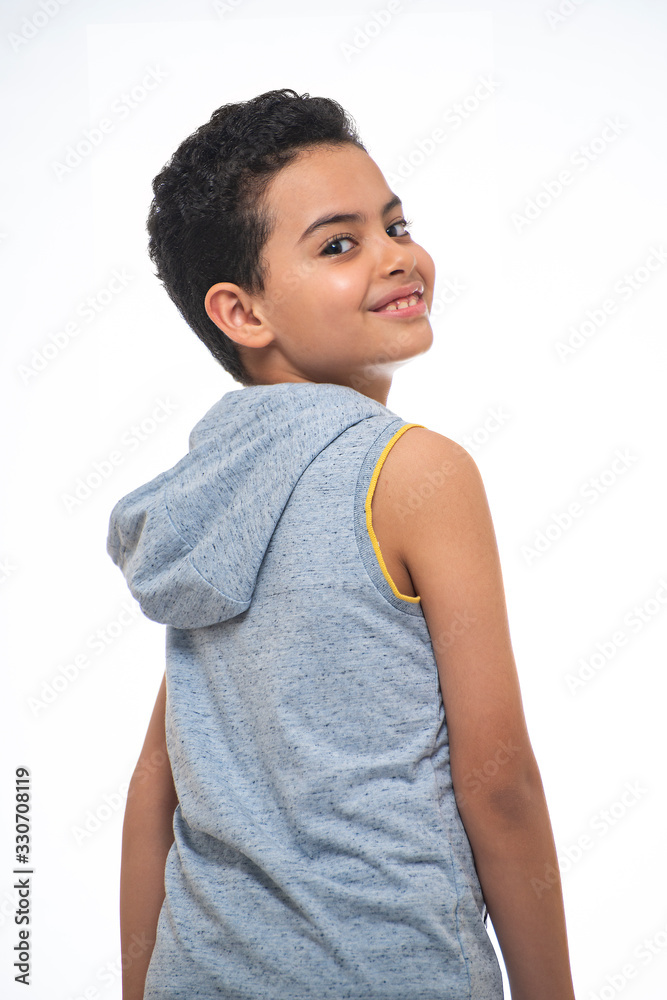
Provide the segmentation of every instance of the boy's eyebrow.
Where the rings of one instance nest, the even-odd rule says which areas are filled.
[[[303,233],[297,242],[297,246],[318,230],[335,223],[364,223],[368,220],[366,216],[358,213],[348,213],[322,217],[310,225]],[[389,202],[383,207],[381,214],[385,215],[394,208],[401,204],[401,200],[397,195],[393,195]]]

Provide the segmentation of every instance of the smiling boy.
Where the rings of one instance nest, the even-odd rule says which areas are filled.
[[[430,348],[433,336],[428,316],[433,298],[435,270],[431,256],[410,238],[398,197],[391,191],[374,161],[355,145],[309,149],[277,174],[271,185],[270,210],[279,221],[261,253],[268,264],[268,277],[263,294],[251,297],[235,284],[221,281],[210,288],[205,299],[208,315],[236,343],[247,370],[261,384],[289,381],[328,382],[362,388],[365,394],[385,404],[394,370]]]
[[[432,259],[410,236],[400,203],[337,103],[284,89],[220,109],[179,150],[155,181],[149,228],[158,275],[194,330],[243,388],[225,394],[192,431],[189,453],[177,466],[120,501],[110,519],[109,550],[147,616],[167,625],[167,667],[137,767],[161,754],[149,781],[132,780],[125,817],[121,882],[121,934],[124,955],[136,939],[148,946],[124,966],[124,999],[199,997],[364,1000],[498,1000],[503,994],[499,967],[484,925],[489,909],[515,1000],[574,1000],[557,858],[542,785],[527,731],[510,637],[497,544],[482,482],[472,457],[451,439],[399,417],[385,406],[395,369],[429,349],[435,271]],[[422,503],[407,503],[415,489]]]

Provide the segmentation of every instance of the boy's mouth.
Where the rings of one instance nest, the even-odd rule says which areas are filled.
[[[413,283],[412,285],[400,287],[389,293],[379,300],[371,310],[375,312],[390,312],[403,311],[407,309],[413,310],[422,300],[424,287],[419,283]]]

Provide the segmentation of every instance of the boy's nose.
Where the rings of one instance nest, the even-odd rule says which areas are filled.
[[[378,264],[383,271],[393,273],[401,270],[409,276],[416,271],[417,260],[414,251],[414,245],[405,243],[401,244],[394,238],[387,236],[385,238],[379,237],[378,258]]]

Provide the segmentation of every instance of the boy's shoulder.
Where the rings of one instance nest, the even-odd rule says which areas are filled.
[[[462,505],[473,504],[485,494],[478,468],[471,455],[459,444],[446,436],[422,426],[413,426],[397,438],[386,457],[379,475],[372,501],[373,526],[387,566],[401,593],[412,596],[415,592],[410,580],[409,565],[415,549],[432,544],[433,535],[442,534],[444,520],[454,521]]]
[[[383,468],[392,484],[394,497],[400,494],[412,497],[413,505],[420,497],[423,501],[432,494],[434,489],[443,490],[448,485],[453,489],[462,485],[462,479],[480,474],[472,455],[456,441],[438,432],[419,425],[411,427],[395,441],[386,458]]]

